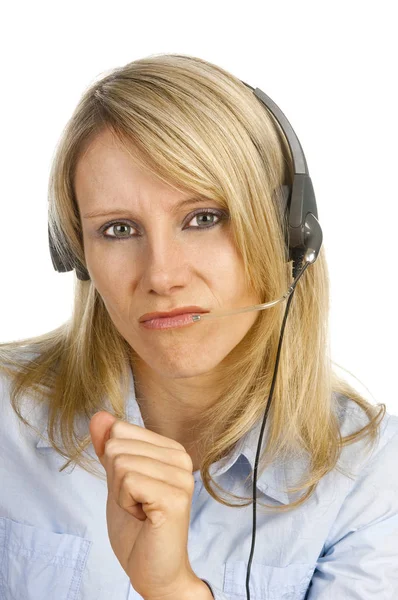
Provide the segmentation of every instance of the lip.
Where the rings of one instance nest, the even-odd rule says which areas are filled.
[[[184,307],[180,307],[172,310],[168,312],[160,312],[146,313],[139,318],[139,322],[144,322],[152,319],[159,318],[168,318],[188,313],[198,314],[211,312],[209,310],[196,306],[186,306]]]

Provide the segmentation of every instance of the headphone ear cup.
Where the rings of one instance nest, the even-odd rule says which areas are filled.
[[[90,280],[89,274],[86,268],[75,258],[68,245],[63,246],[64,254],[62,257],[54,242],[49,225],[48,227],[49,244],[50,254],[54,269],[58,272],[66,272],[74,270],[75,268],[78,279],[84,281]]]
[[[50,230],[50,226],[48,226],[48,233],[50,253],[54,269],[59,272],[66,272],[74,269],[74,265],[68,252],[66,257],[62,257],[58,250],[56,246]]]
[[[285,261],[288,263],[293,261],[292,270],[292,276],[294,280],[301,270],[305,253],[306,250],[301,248],[294,248],[290,246],[289,229],[289,214],[291,198],[292,187],[288,185],[282,185],[274,194],[274,198],[278,206],[285,233]]]
[[[87,281],[91,279],[89,274],[86,268],[80,262],[75,265],[76,274],[78,279],[83,281]]]

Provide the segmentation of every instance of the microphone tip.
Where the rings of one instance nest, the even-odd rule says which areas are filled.
[[[316,252],[312,249],[308,249],[305,254],[304,258],[305,262],[313,263],[316,259]]]

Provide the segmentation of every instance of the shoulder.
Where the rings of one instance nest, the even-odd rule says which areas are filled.
[[[12,377],[0,369],[0,409],[2,417],[3,427],[4,425],[4,420],[9,413],[11,408],[11,394],[13,381]]]
[[[386,410],[379,423],[376,439],[372,442],[366,432],[352,443],[343,446],[340,457],[339,466],[350,471],[355,481],[354,487],[361,488],[364,484],[373,486],[380,483],[382,490],[390,487],[398,492],[398,471],[395,467],[396,457],[398,453],[398,416],[390,413]],[[340,397],[339,406],[340,431],[342,438],[352,435],[369,424],[369,418],[364,410],[352,400]],[[374,406],[376,412],[381,408]]]
[[[48,413],[48,406],[44,403],[39,403],[35,397],[28,392],[23,392],[19,398],[17,404],[17,408],[23,417],[34,429],[26,425],[18,415],[12,403],[12,394],[14,386],[14,377],[0,369],[0,412],[1,416],[0,425],[0,449],[4,449],[6,446],[10,449],[18,450],[22,444],[26,443],[33,447],[41,437],[38,432],[42,432],[46,425]]]
[[[375,443],[369,444],[367,435],[343,447],[344,468],[351,470],[350,476],[340,472],[326,475],[329,481],[326,508],[316,503],[317,518],[329,513],[330,517],[326,524],[327,532],[311,581],[310,598],[330,597],[343,598],[359,597],[365,599],[372,597],[395,598],[392,582],[397,580],[398,487],[398,470],[395,465],[398,452],[398,416],[386,411],[379,422]],[[353,401],[345,399],[339,412],[342,438],[360,430],[370,422],[365,411]],[[322,525],[315,519],[318,528]]]
[[[381,555],[383,544],[390,544],[391,550],[396,557],[396,543],[392,541],[391,536],[395,536],[398,520],[398,471],[396,464],[398,453],[398,416],[386,412],[380,424],[378,437],[374,445],[369,445],[366,437],[344,447],[342,451],[342,460],[338,463],[340,474],[333,480],[333,491],[336,501],[336,518],[329,531],[325,545],[325,551],[331,553],[334,547],[336,557],[339,553],[347,557],[363,551],[375,552],[375,560]],[[353,433],[367,424],[369,420],[363,410],[356,405],[345,411],[342,420],[342,435]]]

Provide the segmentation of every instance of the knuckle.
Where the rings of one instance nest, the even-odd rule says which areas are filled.
[[[125,460],[125,455],[121,454],[119,454],[114,457],[113,462],[113,468],[116,473],[118,473],[124,470]]]
[[[186,451],[184,448],[183,451],[178,450],[178,452],[176,452],[176,458],[178,466],[183,469],[192,472],[193,468],[193,464],[192,460],[190,456]]]
[[[179,489],[177,493],[176,492],[176,496],[175,500],[177,504],[181,509],[185,509],[187,505],[189,505],[191,501],[191,497],[189,492],[185,489]]]
[[[113,424],[111,428],[111,433],[114,437],[115,438],[122,437],[122,435],[124,431],[124,422],[120,420],[116,420]]]
[[[178,442],[173,440],[173,442],[174,442],[176,446],[175,445],[175,449],[180,450],[186,452],[186,450],[184,446]]]
[[[193,462],[189,454],[185,452],[182,456],[182,460],[185,468],[190,471],[192,472],[193,468]]]
[[[189,500],[190,499],[193,492],[194,491],[195,483],[194,477],[188,473],[186,475],[186,481],[185,488],[188,492],[189,496]]]
[[[109,438],[105,443],[105,453],[110,456],[111,456],[115,449],[118,444],[118,442],[117,438]]]

